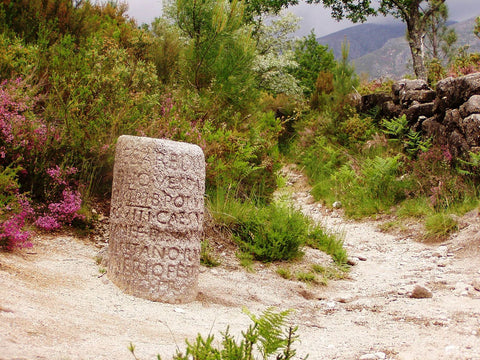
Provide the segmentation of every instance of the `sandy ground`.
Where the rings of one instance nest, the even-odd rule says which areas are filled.
[[[293,171],[288,171],[289,191],[297,207],[331,230],[343,234],[350,257],[355,263],[347,279],[330,281],[327,286],[311,285],[281,278],[275,271],[275,265],[255,265],[255,272],[248,272],[230,260],[215,268],[201,268],[197,301],[184,305],[155,303],[124,294],[110,282],[95,259],[102,245],[68,235],[36,237],[34,248],[27,251],[0,254],[0,359],[134,359],[127,349],[130,343],[135,344],[138,359],[171,358],[177,348],[184,350],[184,340],[211,333],[218,339],[228,325],[235,335],[248,327],[251,319],[242,311],[244,307],[257,314],[272,306],[278,309],[295,309],[289,321],[299,326],[300,341],[296,346],[299,356],[309,355],[310,359],[480,359],[480,219],[476,211],[461,219],[462,230],[442,244],[425,244],[414,241],[408,234],[393,235],[380,232],[375,222],[346,222],[339,212],[329,212],[311,200],[305,180]],[[308,249],[302,263],[328,265],[331,261],[324,253]],[[418,299],[409,297],[417,284],[432,290],[433,297]]]

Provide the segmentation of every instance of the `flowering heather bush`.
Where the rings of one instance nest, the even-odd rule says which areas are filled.
[[[27,197],[19,194],[19,186],[16,180],[18,169],[8,168],[3,169],[0,165],[0,247],[10,250],[17,247],[30,247],[31,243],[28,241],[31,233],[23,230],[27,219],[33,215],[33,210]]]
[[[27,248],[32,246],[31,242],[28,242],[32,232],[22,230],[26,224],[26,220],[31,217],[34,213],[29,201],[25,196],[18,194],[17,197],[17,203],[21,210],[17,213],[13,212],[5,221],[1,221],[0,226],[0,245],[8,250],[11,250],[15,248]]]
[[[57,197],[58,201],[49,203],[46,210],[43,215],[38,217],[34,224],[38,227],[48,231],[58,229],[63,225],[66,224],[70,225],[76,219],[81,219],[84,217],[78,213],[81,208],[82,201],[80,192],[72,189],[75,187],[77,183],[67,178],[77,173],[77,169],[73,167],[62,169],[57,165],[53,168],[47,169],[47,174],[52,178],[51,191],[49,198],[53,199]]]
[[[29,95],[30,88],[20,79],[12,81],[5,81],[0,84],[0,171],[0,202],[4,210],[0,214],[0,243],[4,248],[25,247],[32,245],[27,241],[31,233],[22,230],[28,218],[33,218],[34,212],[25,194],[21,193],[31,189],[35,190],[34,196],[39,200],[47,204],[35,222],[38,227],[47,230],[57,229],[66,224],[71,224],[73,220],[80,218],[79,212],[82,202],[77,183],[70,178],[77,173],[77,168],[69,167],[62,169],[57,165],[48,169],[49,164],[55,163],[56,159],[54,153],[58,153],[61,139],[53,127],[49,127],[35,114],[34,109],[38,99]]]

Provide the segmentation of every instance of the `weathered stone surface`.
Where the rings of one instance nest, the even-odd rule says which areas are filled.
[[[460,113],[463,118],[470,116],[468,115],[476,114],[480,114],[480,95],[472,95],[469,100],[461,106],[460,107]]]
[[[392,96],[388,94],[382,93],[375,93],[371,94],[368,94],[361,97],[361,112],[366,112],[371,109],[372,109],[377,106],[381,106],[382,104],[392,100]]]
[[[480,114],[473,114],[460,121],[460,126],[463,131],[466,141],[469,146],[480,146]]]
[[[156,301],[172,303],[183,303],[195,300],[197,292],[204,208],[205,172],[205,162],[202,150],[196,145],[143,137],[121,136],[118,140],[116,150],[110,219],[110,232],[108,276],[119,288],[132,295]]]
[[[426,81],[419,79],[413,80],[407,79],[403,79],[396,82],[392,85],[392,91],[395,95],[399,95],[400,91],[421,90],[426,90],[430,89]]]
[[[480,73],[476,73],[456,78],[449,77],[438,82],[436,87],[437,95],[435,102],[435,110],[437,113],[446,111],[446,109],[451,109],[460,107],[464,103],[472,96],[480,94]]]
[[[454,130],[453,132],[449,133],[448,137],[447,142],[450,151],[454,157],[460,156],[462,154],[468,153],[469,149],[468,143],[467,142],[465,138],[458,130]]]
[[[416,122],[420,116],[431,117],[433,114],[433,108],[434,104],[432,103],[428,103],[424,104],[419,104],[411,106],[404,112],[406,116],[409,123],[411,124]]]
[[[401,97],[401,102],[407,104],[411,103],[415,101],[419,103],[426,103],[433,102],[436,96],[436,92],[432,90],[410,90],[404,92]]]
[[[422,286],[418,285],[416,285],[410,296],[410,298],[420,299],[425,298],[432,298],[433,296],[432,292],[428,289]]]

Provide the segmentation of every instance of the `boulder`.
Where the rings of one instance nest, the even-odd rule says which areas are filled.
[[[468,115],[476,114],[480,114],[480,95],[472,95],[467,102],[460,106],[460,113],[463,118],[470,116]]]
[[[376,93],[372,94],[368,94],[361,97],[361,101],[360,110],[361,112],[365,113],[374,108],[377,107],[381,108],[383,104],[389,101],[392,101],[393,97],[391,95],[384,93]]]
[[[449,149],[451,153],[454,157],[457,157],[464,153],[467,153],[470,149],[470,148],[466,140],[464,135],[459,132],[458,130],[454,130],[454,131],[448,134],[447,142]],[[444,144],[446,143],[442,143],[440,144]]]
[[[414,105],[410,106],[407,110],[403,111],[406,116],[409,123],[412,124],[416,123],[418,121],[419,117],[424,116],[427,118],[431,117],[433,114],[433,110],[434,104],[432,101],[431,103],[419,104]]]
[[[459,128],[460,127],[460,123],[462,119],[460,113],[458,109],[450,109],[446,111],[443,123],[446,127],[447,131],[452,131]]]
[[[444,112],[448,109],[458,108],[459,107],[474,95],[480,95],[480,73],[476,73],[456,78],[449,77],[438,82],[436,87],[437,95],[435,102],[435,112],[438,113]]]
[[[432,117],[423,121],[421,127],[426,136],[435,139],[435,142],[441,144],[445,144],[447,140],[446,132],[446,128],[442,123],[438,122],[436,117]]]
[[[422,103],[426,103],[433,102],[436,97],[436,92],[432,90],[410,90],[402,93],[400,100],[401,104],[409,104],[415,102]]]
[[[417,80],[402,79],[402,80],[396,82],[392,85],[392,89],[393,97],[396,104],[400,103],[402,96],[406,93],[414,91],[431,90],[428,86],[427,81],[417,79]]]
[[[473,114],[460,121],[460,127],[464,134],[466,142],[469,146],[480,146],[480,114]]]

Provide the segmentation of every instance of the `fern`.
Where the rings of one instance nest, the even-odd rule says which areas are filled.
[[[187,347],[184,355],[179,352],[175,355],[174,360],[274,360],[292,360],[296,355],[296,351],[292,346],[297,339],[296,333],[297,327],[289,327],[285,331],[286,320],[291,310],[277,312],[272,308],[268,308],[259,318],[247,310],[243,311],[250,317],[253,322],[245,332],[242,332],[242,337],[238,343],[229,332],[229,328],[222,334],[223,338],[220,349],[214,346],[214,336],[210,335],[205,339],[199,334],[193,343],[186,341]]]
[[[386,134],[394,137],[400,139],[404,138],[407,134],[409,129],[408,125],[408,121],[405,115],[389,120],[385,119],[382,122],[382,126],[384,127],[383,132]]]

